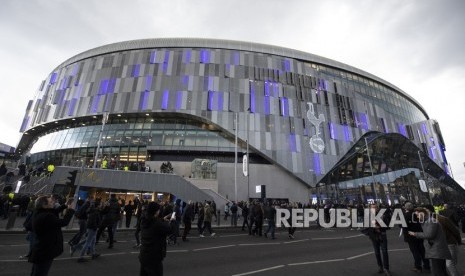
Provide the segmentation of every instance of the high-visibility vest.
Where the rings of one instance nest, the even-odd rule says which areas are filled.
[[[105,169],[107,168],[107,165],[108,161],[107,160],[103,160],[102,163],[102,168]]]

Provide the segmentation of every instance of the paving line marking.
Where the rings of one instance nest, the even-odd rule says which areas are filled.
[[[295,240],[291,241],[283,242],[283,244],[287,244],[301,242],[307,241],[310,239],[302,239],[300,240]]]
[[[239,244],[239,246],[249,246],[264,245],[278,245],[282,243],[276,242],[273,243],[253,243],[243,244]]]
[[[287,264],[290,266],[304,265],[313,264],[323,263],[334,262],[338,262],[346,260],[344,259],[331,259],[329,260],[313,261],[307,262],[295,263]]]
[[[401,251],[405,251],[410,250],[408,248],[405,248],[401,249],[395,249],[387,250],[390,252]]]
[[[364,234],[358,234],[360,235],[356,235],[344,237],[345,239],[354,238],[358,237],[365,236]]]
[[[276,269],[284,267],[284,265],[277,265],[279,266],[275,266],[262,269],[253,271],[246,272],[238,274],[234,274],[233,276],[242,276],[247,275],[254,274],[262,272]]]
[[[367,252],[369,253],[365,253],[353,256],[346,258],[346,260],[351,260],[361,257],[369,255],[374,254],[374,252]]]
[[[166,252],[171,253],[177,253],[184,252],[188,252],[190,251],[186,249],[184,250],[169,250]],[[139,253],[138,251],[137,253]]]
[[[200,251],[209,250],[222,248],[233,247],[237,245],[226,245],[224,246],[210,247],[204,248],[194,249],[191,251]]]
[[[312,240],[331,240],[344,239],[344,237],[329,237],[325,238],[312,238]]]

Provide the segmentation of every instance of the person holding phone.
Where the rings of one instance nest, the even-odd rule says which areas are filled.
[[[162,218],[159,217],[160,209],[160,205],[155,202],[150,202],[146,209],[146,215],[142,218],[141,225],[141,244],[140,248],[139,261],[141,265],[140,270],[140,276],[163,275],[163,266],[162,262],[166,255],[166,238],[176,230],[176,216],[175,212]]]
[[[33,263],[31,276],[39,276],[47,275],[51,267],[54,258],[62,254],[63,250],[63,236],[61,228],[68,225],[75,211],[71,208],[74,200],[71,197],[66,203],[67,212],[62,220],[56,215],[56,211],[54,208],[54,202],[50,196],[42,196],[36,199],[35,204],[36,210],[32,218],[32,231],[36,237],[28,261]]]

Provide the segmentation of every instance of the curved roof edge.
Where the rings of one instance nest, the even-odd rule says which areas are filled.
[[[156,38],[154,39],[143,39],[118,42],[101,46],[85,51],[70,58],[58,66],[55,70],[81,60],[96,56],[115,52],[140,49],[155,48],[179,48],[183,47],[204,48],[212,48],[238,50],[263,53],[281,56],[322,64],[358,74],[374,80],[394,89],[412,101],[424,114],[427,119],[430,119],[424,108],[413,98],[407,93],[396,86],[372,74],[357,68],[334,60],[309,53],[293,49],[277,46],[251,42],[240,41],[220,39],[192,38]]]

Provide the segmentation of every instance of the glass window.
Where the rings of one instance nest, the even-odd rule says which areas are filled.
[[[217,133],[213,132],[209,132],[211,133],[208,133],[208,141],[207,143],[208,147],[215,147],[217,148],[219,144],[218,141],[218,137]]]
[[[151,131],[151,145],[155,145],[158,146],[162,145],[163,139],[163,131],[159,130],[155,130],[157,131]]]
[[[171,146],[173,145],[174,131],[164,131],[163,140],[163,144],[161,145],[166,146]]]
[[[196,146],[207,146],[208,132],[203,131],[199,131],[197,135],[196,142]]]
[[[196,136],[197,132],[195,131],[186,131],[185,133],[184,142],[184,146],[195,146],[196,144],[195,145]]]

